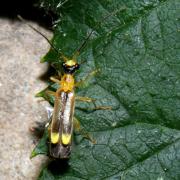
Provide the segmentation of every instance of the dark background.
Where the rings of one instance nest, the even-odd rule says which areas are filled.
[[[1,3],[0,10],[0,14],[1,18],[8,18],[12,20],[16,20],[17,19],[17,15],[21,15],[24,19],[30,20],[36,22],[40,25],[49,29],[52,27],[52,23],[55,19],[54,20],[55,15],[50,11],[49,12],[45,12],[43,9],[38,6],[38,1],[40,0],[12,0],[10,1],[2,1]]]

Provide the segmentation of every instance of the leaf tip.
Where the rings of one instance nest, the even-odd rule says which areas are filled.
[[[34,149],[31,153],[30,158],[30,159],[34,158],[37,154]]]
[[[41,92],[43,91],[39,92],[34,96],[37,97],[43,97],[43,92]]]
[[[45,56],[43,56],[42,58],[41,56],[40,63],[42,63],[46,62]]]

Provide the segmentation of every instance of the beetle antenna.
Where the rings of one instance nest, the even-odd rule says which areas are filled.
[[[46,35],[41,32],[37,29],[31,25],[24,19],[19,15],[16,17],[19,17],[17,18],[23,22],[32,29],[39,34],[44,38],[45,38],[51,47],[56,53],[61,55],[62,57],[62,54],[52,43],[46,36]]]
[[[91,30],[81,45],[78,47],[73,56],[73,58],[76,58],[85,47],[86,47],[87,43],[91,36],[95,31],[94,29],[92,30]],[[114,13],[109,14],[102,18],[102,20],[97,23],[94,27],[95,28],[99,26],[103,21],[104,23],[104,20],[114,15],[119,11],[117,10],[113,12]]]

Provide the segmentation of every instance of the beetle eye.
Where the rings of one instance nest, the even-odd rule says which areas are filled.
[[[64,68],[66,65],[66,63],[64,61],[62,65]]]
[[[79,63],[78,65],[77,63],[75,67],[76,69],[77,71],[80,67]]]

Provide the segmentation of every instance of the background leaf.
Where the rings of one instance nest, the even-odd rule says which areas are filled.
[[[94,0],[90,1],[86,0],[67,1],[61,6],[62,1],[58,0],[53,1],[47,0],[41,0],[40,5],[44,7],[47,11],[51,10],[59,17],[59,21],[56,26],[53,40],[53,44],[67,56],[71,57],[74,51],[82,42],[90,30],[96,30],[87,46],[78,58],[80,62],[84,60],[88,62],[83,64],[80,71],[76,76],[77,80],[81,79],[89,72],[94,69],[100,69],[101,72],[90,82],[87,88],[76,90],[78,95],[91,97],[97,99],[97,105],[111,106],[114,108],[110,111],[97,111],[91,112],[83,111],[82,108],[91,108],[92,105],[77,102],[75,115],[80,120],[83,127],[94,136],[98,144],[92,145],[88,140],[82,140],[79,136],[75,136],[75,143],[73,147],[72,155],[67,166],[63,167],[63,161],[59,166],[55,163],[57,172],[52,168],[54,162],[42,170],[39,179],[64,179],[68,180],[87,179],[99,180],[104,179],[108,180],[113,179],[124,179],[128,180],[133,179],[159,179],[180,179],[180,173],[179,169],[180,165],[180,134],[179,130],[180,126],[180,76],[179,31],[178,27],[179,19],[179,10],[180,4],[178,0],[169,0],[159,1],[155,0],[141,1]],[[41,61],[53,63],[57,69],[60,63],[57,55],[51,50]],[[108,14],[118,10],[118,12],[105,20],[98,26],[96,26],[99,21]]]

